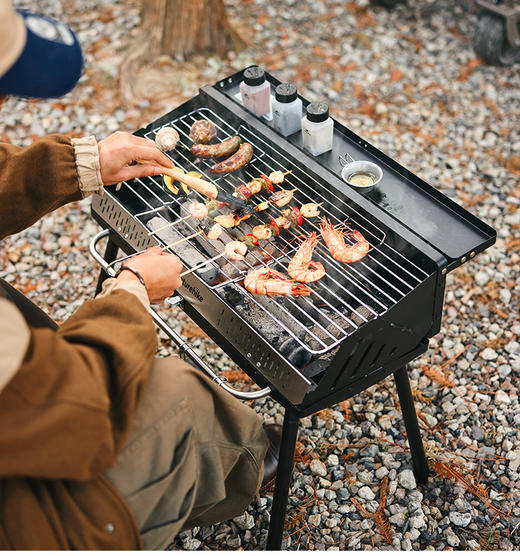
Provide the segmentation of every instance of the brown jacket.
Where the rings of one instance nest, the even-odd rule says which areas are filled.
[[[136,549],[142,546],[133,515],[120,495],[101,473],[113,465],[127,435],[152,364],[156,346],[155,326],[143,305],[133,293],[114,288],[107,295],[88,301],[55,332],[49,329],[28,329],[14,305],[0,299],[0,330],[8,331],[17,326],[27,329],[26,351],[21,353],[19,366],[0,385],[0,549]],[[54,135],[38,141],[26,149],[0,143],[0,237],[20,231],[54,208],[81,197],[74,147],[66,136]]]

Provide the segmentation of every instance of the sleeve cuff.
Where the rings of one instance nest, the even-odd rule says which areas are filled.
[[[101,178],[98,145],[94,136],[87,136],[89,137],[72,138],[71,142],[74,148],[79,181],[79,188],[84,198],[94,193],[102,195],[104,190],[104,185]]]
[[[111,292],[118,290],[124,290],[136,296],[143,305],[147,311],[150,307],[150,303],[146,289],[139,281],[127,281],[121,282],[114,278],[108,278],[103,283],[102,290],[96,297],[96,298],[108,296]]]

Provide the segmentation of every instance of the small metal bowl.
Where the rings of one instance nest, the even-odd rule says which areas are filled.
[[[342,179],[351,186],[366,192],[371,190],[375,185],[379,183],[382,178],[383,174],[381,167],[374,163],[369,161],[358,160],[358,161],[349,162],[342,168],[341,175]]]

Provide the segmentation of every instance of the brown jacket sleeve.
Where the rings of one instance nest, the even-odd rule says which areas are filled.
[[[32,329],[30,343],[22,366],[0,394],[0,476],[23,476],[85,480],[92,478],[113,464],[129,430],[139,398],[148,377],[157,345],[155,327],[147,311],[133,294],[118,289],[107,296],[88,301],[56,332],[49,329]]]
[[[69,136],[54,134],[38,140],[26,148],[19,147],[0,142],[0,239],[6,236],[20,231],[34,223],[43,215],[71,201],[81,199],[74,150]]]

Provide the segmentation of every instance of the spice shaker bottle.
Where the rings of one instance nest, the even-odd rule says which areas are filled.
[[[270,113],[271,109],[270,84],[266,79],[264,70],[257,66],[253,66],[244,70],[243,75],[244,79],[240,84],[240,90],[243,105],[257,116],[261,116]]]
[[[307,106],[306,115],[302,120],[302,134],[303,148],[307,150],[312,154],[316,156],[332,149],[333,135],[333,122],[329,115],[329,109],[327,104],[322,102],[311,103]]]
[[[283,136],[287,136],[293,134],[301,129],[302,113],[302,101],[297,96],[297,89],[295,85],[288,83],[282,83],[275,88],[275,98],[272,103],[273,119],[273,125],[276,130],[280,132]]]

